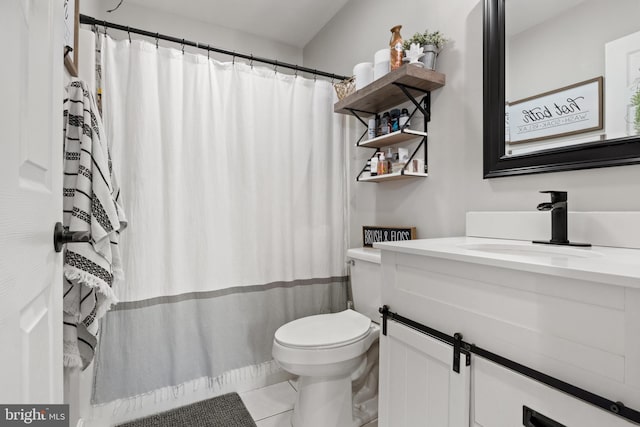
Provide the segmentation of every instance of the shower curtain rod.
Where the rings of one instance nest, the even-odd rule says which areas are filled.
[[[102,20],[98,20],[92,17],[81,14],[79,16],[80,24],[97,26],[101,26],[105,28],[105,34],[107,28],[110,28],[126,32],[130,34],[132,33],[153,38],[157,40],[163,40],[179,44],[183,46],[191,46],[208,51],[225,54],[236,58],[240,58],[255,62],[258,62],[272,65],[277,68],[278,67],[291,69],[297,72],[302,72],[337,80],[345,80],[349,77],[318,70],[265,58],[258,57],[218,48],[212,47],[208,44],[195,42],[166,35],[152,32],[132,27],[122,25]]]

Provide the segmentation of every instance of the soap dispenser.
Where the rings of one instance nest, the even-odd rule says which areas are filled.
[[[381,152],[379,157],[378,164],[378,175],[382,175],[387,173],[386,168],[387,170],[387,164],[384,152]]]

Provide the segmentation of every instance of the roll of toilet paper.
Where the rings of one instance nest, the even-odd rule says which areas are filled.
[[[358,90],[369,84],[373,81],[373,64],[370,62],[364,62],[356,65],[353,69],[353,74],[355,77],[355,86],[356,90]]]
[[[381,49],[377,51],[374,55],[374,64],[380,63],[386,61],[387,63],[390,59],[390,49],[388,48],[384,48],[386,49]]]
[[[373,79],[376,80],[385,75],[390,71],[390,61],[388,60],[385,62],[383,62],[375,64],[373,74]]]
[[[385,48],[380,50],[375,53],[374,58],[374,62],[373,79],[376,80],[385,75],[389,72],[390,68],[390,52],[389,48]]]

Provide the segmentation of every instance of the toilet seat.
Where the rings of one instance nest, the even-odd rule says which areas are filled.
[[[338,313],[324,314],[305,317],[289,322],[278,329],[275,334],[275,342],[283,346],[294,349],[328,349],[345,346],[359,341],[366,337],[371,331],[371,319],[353,310],[348,309]]]

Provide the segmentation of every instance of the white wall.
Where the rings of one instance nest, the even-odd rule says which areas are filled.
[[[351,246],[361,246],[361,226],[373,224],[384,225],[417,225],[419,238],[460,235],[464,233],[464,221],[466,211],[535,210],[536,205],[548,197],[536,192],[550,189],[568,191],[570,211],[640,211],[640,165],[500,178],[488,180],[482,179],[483,112],[482,99],[483,67],[482,44],[483,2],[479,0],[459,0],[452,2],[437,0],[398,0],[391,3],[381,0],[351,0],[304,49],[304,65],[350,75],[355,64],[364,61],[371,61],[374,52],[387,45],[390,35],[389,29],[396,24],[403,24],[402,35],[408,37],[417,31],[440,30],[452,39],[438,59],[438,70],[446,75],[446,86],[432,93],[432,120],[429,126],[429,177],[425,179],[374,184],[355,182],[356,173],[370,153],[363,149],[351,148],[351,178]]]
[[[116,6],[118,1],[90,0],[81,0],[81,13],[102,20],[164,34],[210,45],[215,47],[247,54],[274,59],[283,62],[302,64],[302,49],[282,43],[272,41],[249,33],[250,29],[244,32],[201,21],[191,19],[147,8],[125,0],[119,9],[111,13],[105,11]],[[115,38],[126,38],[126,33],[110,30],[106,31]],[[228,61],[232,58],[222,55],[216,55],[212,53],[211,57],[223,61]],[[160,41],[160,46],[181,47],[173,43]],[[202,53],[205,51],[187,47],[185,51]]]

